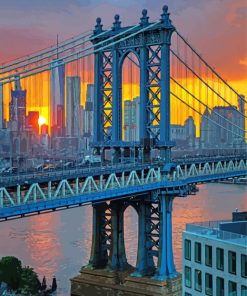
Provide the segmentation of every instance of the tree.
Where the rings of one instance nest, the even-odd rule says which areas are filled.
[[[14,290],[18,289],[20,283],[22,270],[22,264],[20,260],[15,257],[11,256],[6,256],[8,257],[3,257],[0,261],[0,282],[5,282],[8,286],[10,288]]]
[[[41,287],[41,284],[36,273],[33,270],[33,269],[28,266],[23,268],[22,269],[20,284],[19,288],[22,292],[22,295],[37,295]]]

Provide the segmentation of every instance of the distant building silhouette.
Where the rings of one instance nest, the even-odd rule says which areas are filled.
[[[11,131],[15,131],[17,132],[24,131],[25,127],[26,117],[26,90],[22,90],[21,88],[20,79],[17,75],[16,77],[14,90],[11,91],[11,100],[9,106],[9,126]]]
[[[38,135],[39,133],[39,126],[38,122],[39,118],[39,112],[37,111],[29,111],[27,116],[26,119],[26,127],[32,130],[35,135]]]
[[[124,103],[124,141],[139,141],[139,132],[140,126],[139,128],[140,112],[140,99],[141,98],[137,97],[132,100],[126,100]]]
[[[176,142],[176,146],[178,147],[189,148],[193,148],[195,147],[196,137],[196,128],[193,117],[189,116],[185,121],[184,125],[171,124],[171,132],[170,130],[171,136],[171,140]]]
[[[66,77],[66,136],[73,137],[79,137],[80,135],[80,106],[81,86],[80,77],[78,76],[75,76],[71,77]]]
[[[94,85],[92,84],[88,84],[87,86],[86,99],[84,117],[84,128],[83,126],[84,132],[83,137],[84,137],[86,149],[87,151],[89,148],[89,144],[92,140],[93,132],[93,112],[94,108],[93,104],[94,98]]]
[[[51,132],[51,136],[63,136],[64,134],[65,122],[64,108],[65,102],[65,66],[63,62],[61,61],[54,61],[51,66],[51,75],[50,96],[51,100],[50,107],[50,118]]]
[[[244,113],[244,97],[239,97],[238,104],[239,104],[238,108],[234,106],[217,106],[213,108],[211,114],[208,109],[206,109],[201,119],[200,131],[200,144],[201,148],[227,147],[235,147],[240,145],[244,143],[244,139],[245,135],[244,131],[245,129],[245,124],[244,115],[240,115]]]

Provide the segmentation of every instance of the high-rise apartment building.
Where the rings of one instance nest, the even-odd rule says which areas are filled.
[[[80,77],[78,76],[73,76],[71,77],[66,77],[66,136],[73,137],[79,137],[80,135],[80,104],[81,90],[81,86]]]

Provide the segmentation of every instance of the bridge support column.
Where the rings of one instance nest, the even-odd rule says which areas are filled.
[[[124,223],[123,218],[124,214],[124,210],[121,203],[117,202],[111,202],[110,207],[111,205],[111,215],[112,213],[111,220],[111,246],[108,263],[108,268],[111,270],[118,270],[122,271],[126,270],[129,266],[127,262],[124,240]]]
[[[149,234],[151,231],[151,222],[152,222],[150,218],[151,214],[151,203],[152,202],[143,200],[138,203],[138,209],[139,219],[138,226],[139,224],[138,243],[137,258],[136,269],[132,276],[137,277],[141,277],[154,274],[155,267],[153,257],[149,249],[150,249],[151,243]]]
[[[154,279],[160,280],[164,280],[178,276],[175,268],[174,261],[172,245],[172,207],[174,196],[168,195],[164,192],[161,192],[159,199],[160,223],[159,236],[160,234],[159,243],[159,251],[157,268],[155,274]]]
[[[93,205],[93,236],[92,241],[91,256],[87,268],[96,269],[106,269],[110,271],[117,270],[123,271],[129,267],[127,260],[125,251],[124,238],[124,227],[123,220],[124,210],[121,203],[116,202],[112,202],[108,205],[107,203]]]
[[[93,228],[92,241],[91,254],[89,262],[87,268],[105,268],[107,264],[108,260],[107,249],[107,244],[108,238],[107,240],[106,226],[110,224],[111,222],[106,216],[107,205],[108,204],[104,203],[103,204],[99,204],[93,205]]]

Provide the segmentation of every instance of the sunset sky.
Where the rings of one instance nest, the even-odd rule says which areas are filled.
[[[213,66],[229,81],[246,81],[247,71],[247,4],[245,0],[168,0],[164,1],[158,0],[151,1],[147,0],[51,0],[10,0],[6,1],[0,0],[1,4],[0,15],[0,38],[1,42],[0,53],[0,63],[8,60],[48,46],[55,43],[57,33],[60,40],[76,35],[93,28],[96,17],[100,16],[106,26],[110,26],[116,13],[120,14],[123,26],[138,23],[142,8],[147,8],[151,20],[159,17],[163,5],[167,4],[171,13],[171,18],[176,27]],[[243,92],[247,88],[243,85],[239,84],[239,90]]]
[[[158,0],[126,0],[122,1],[116,0],[7,0],[0,0],[1,5],[0,14],[0,64],[10,60],[47,47],[55,43],[58,33],[60,41],[94,28],[96,17],[100,16],[105,27],[111,26],[115,13],[120,14],[122,26],[138,23],[143,8],[147,8],[150,21],[159,18],[164,4],[168,5],[172,20],[177,29],[217,71],[223,77],[239,92],[247,96],[247,5],[245,0],[168,0],[164,1]]]

